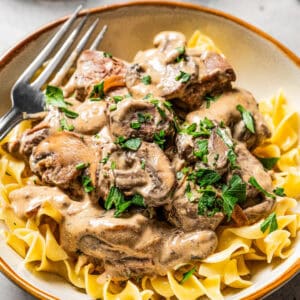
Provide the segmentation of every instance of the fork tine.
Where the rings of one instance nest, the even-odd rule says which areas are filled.
[[[73,23],[82,7],[82,5],[79,5],[75,11],[70,17],[61,27],[59,31],[57,32],[46,46],[29,66],[18,79],[17,83],[23,81],[28,82],[32,76],[33,76],[37,69],[41,66],[57,44],[58,42]]]
[[[46,67],[38,77],[31,85],[33,88],[40,89],[44,83],[45,83],[66,53],[73,43],[79,33],[80,32],[88,17],[88,15],[87,15],[82,18],[82,19],[79,24],[73,31],[55,55],[50,61],[48,65]]]
[[[90,47],[90,50],[96,50],[96,49],[103,38],[105,33],[106,33],[108,26],[106,25],[104,25],[102,29]]]
[[[50,85],[56,86],[60,86],[62,82],[65,77],[80,53],[83,50],[99,21],[98,17],[89,28],[79,42],[76,47],[66,61],[62,67],[56,74],[52,81],[51,80]]]

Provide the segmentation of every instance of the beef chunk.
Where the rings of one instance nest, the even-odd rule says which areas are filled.
[[[111,78],[112,81],[113,76],[119,76],[120,85],[124,85],[123,79],[126,71],[126,65],[121,60],[114,58],[105,57],[103,53],[99,51],[85,50],[80,56],[77,63],[77,68],[76,70],[67,84],[64,89],[65,96],[68,96],[74,93],[76,98],[81,101],[90,95],[94,85],[101,82],[102,80]]]

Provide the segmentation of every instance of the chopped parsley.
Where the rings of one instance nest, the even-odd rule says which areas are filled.
[[[136,129],[137,130],[141,128],[141,123],[139,122],[132,122],[131,121],[130,126],[132,129]]]
[[[79,114],[66,108],[60,108],[63,113],[64,111],[65,116],[68,116],[66,117],[74,119],[76,118],[80,115]]]
[[[111,53],[107,52],[103,52],[103,56],[107,58],[112,58],[113,57]]]
[[[82,177],[82,184],[84,188],[84,190],[86,193],[90,193],[91,192],[95,189],[93,185],[92,186],[92,181],[90,177],[85,175],[83,176]]]
[[[160,104],[159,100],[155,99],[152,99],[150,102],[154,105],[160,114],[163,119],[166,119],[166,115],[165,110],[161,108],[159,104]]]
[[[110,189],[108,196],[104,204],[105,209],[108,210],[112,208],[113,206],[115,207],[115,211],[114,215],[115,217],[119,217],[121,213],[122,213],[128,209],[129,207],[133,205],[145,207],[145,205],[144,200],[142,196],[138,194],[136,194],[130,199],[126,199],[123,193],[120,189],[113,185]]]
[[[211,102],[213,102],[218,101],[216,100],[220,97],[219,96],[215,96],[207,95],[204,97],[204,99],[206,102],[206,108],[210,108]]]
[[[102,158],[100,162],[104,164],[106,164],[109,158],[109,156],[104,157],[103,160]]]
[[[208,146],[208,140],[204,140],[197,141],[198,148],[193,154],[202,161],[205,162],[207,162]]]
[[[75,112],[68,109],[67,106],[70,105],[72,105],[64,100],[63,92],[60,88],[53,86],[48,85],[46,88],[45,97],[45,101],[47,105],[51,105],[59,108],[67,117],[72,118],[76,118],[79,116],[78,113]]]
[[[111,170],[115,170],[116,168],[116,162],[115,161],[111,161],[111,167],[110,165]]]
[[[196,171],[194,171],[188,175],[188,180],[196,182],[200,187],[205,187],[209,185],[211,185],[220,181],[221,177],[216,171],[209,169],[200,169]]]
[[[117,103],[123,100],[123,96],[114,96],[112,97],[115,103]]]
[[[60,128],[61,130],[72,131],[75,129],[74,125],[71,124],[70,126],[65,118],[62,118],[60,121]]]
[[[98,101],[95,99],[99,99],[99,100],[103,99],[105,95],[104,92],[104,81],[102,81],[98,84],[94,85],[92,92],[91,92],[89,97],[92,98],[93,101]]]
[[[184,83],[188,82],[190,80],[191,76],[189,73],[186,73],[182,71],[180,71],[180,74],[175,77],[175,78],[176,81],[180,81]]]
[[[164,149],[166,140],[166,135],[164,130],[160,130],[159,133],[154,133],[153,139],[156,144],[159,145],[160,148]]]
[[[115,111],[117,108],[117,104],[111,104],[109,107],[109,111]]]
[[[137,121],[133,121],[130,123],[130,127],[134,129],[138,129],[137,130],[141,128],[143,122],[144,123],[145,123],[151,120],[152,119],[152,115],[149,113],[142,113],[138,112],[137,115]]]
[[[261,162],[265,169],[269,170],[273,169],[274,165],[275,166],[279,159],[279,157],[273,157],[267,158],[257,157],[260,162]]]
[[[227,152],[227,158],[230,164],[231,169],[239,169],[240,167],[238,166],[236,160],[237,162],[237,156],[233,149],[231,147]]]
[[[149,75],[145,75],[147,76],[143,76],[141,80],[142,81],[144,85],[150,85],[152,81],[151,76]]]
[[[200,121],[199,126],[199,130],[197,130],[197,125],[196,123],[192,123],[192,124],[187,126],[187,127],[180,130],[180,133],[186,133],[193,136],[194,137],[206,136],[210,136],[211,130],[211,129],[215,127],[212,121],[205,117],[204,119]]]
[[[254,134],[255,132],[254,120],[252,114],[248,111],[241,105],[240,104],[236,106],[236,109],[241,113],[244,123],[246,127],[250,132]]]
[[[86,163],[82,162],[83,163],[80,163],[76,165],[76,169],[79,170],[84,169],[90,166],[90,163]]]
[[[225,215],[227,215],[229,221],[235,205],[239,202],[244,202],[246,199],[246,183],[242,181],[241,177],[235,174],[236,175],[233,175],[229,182],[229,185],[224,185],[222,189],[223,208]]]
[[[183,278],[181,279],[180,284],[184,284],[195,272],[196,271],[196,267],[193,268],[187,272],[183,274]]]
[[[168,110],[172,110],[172,103],[168,101],[164,101],[163,104]]]
[[[260,230],[264,233],[269,227],[269,233],[270,233],[278,229],[278,225],[276,215],[273,211],[267,218],[266,218],[262,224],[261,223]]]
[[[139,148],[142,142],[143,141],[139,138],[132,138],[126,139],[122,136],[119,136],[116,141],[115,143],[119,145],[120,145],[121,148],[130,150],[137,151]]]
[[[57,87],[49,85],[46,88],[45,97],[45,101],[47,105],[51,105],[60,108],[65,108],[67,107],[67,103],[64,100],[63,91],[58,87]]]
[[[198,202],[198,215],[202,215],[213,216],[215,213],[220,211],[220,202],[217,197],[216,194],[216,192],[208,190],[207,190],[205,191],[204,191]]]
[[[251,176],[248,182],[259,191],[264,194],[264,195],[273,199],[277,198],[272,194],[268,192],[258,183],[256,179],[252,176],[252,178]]]
[[[177,47],[176,50],[178,51],[178,55],[175,60],[177,62],[181,62],[185,57],[185,47],[183,46],[179,47]]]
[[[229,148],[233,148],[234,145],[231,139],[228,134],[227,135],[226,129],[217,128],[216,132],[222,139],[227,146]]]
[[[145,159],[141,159],[141,169],[145,170],[145,167],[146,163]]]
[[[274,194],[278,196],[282,197],[286,196],[284,189],[285,188],[280,187],[276,187],[273,191]]]

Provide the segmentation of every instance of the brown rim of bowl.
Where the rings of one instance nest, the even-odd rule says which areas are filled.
[[[149,0],[143,0],[141,1],[133,1],[109,5],[84,10],[79,14],[81,15],[89,13],[92,14],[104,11],[107,11],[129,6],[160,5],[172,7],[181,7],[187,9],[200,11],[221,17],[231,21],[253,32],[272,43],[278,48],[297,65],[300,66],[300,58],[285,46],[274,38],[268,34],[254,26],[236,17],[224,12],[211,8],[201,6],[194,4],[171,1]],[[25,38],[15,46],[6,51],[0,58],[0,71],[11,61],[16,54],[20,52],[27,43],[33,40],[45,32],[57,26],[67,19],[67,15],[44,26]],[[22,288],[34,296],[40,299],[51,300],[58,300],[58,298],[43,291],[32,285],[25,280],[13,271],[4,260],[0,256],[0,271],[4,273],[7,277],[17,284]],[[294,264],[279,277],[271,283],[264,287],[260,290],[253,293],[248,296],[241,299],[242,300],[254,300],[267,294],[267,293],[283,284],[293,277],[300,269],[300,257]]]

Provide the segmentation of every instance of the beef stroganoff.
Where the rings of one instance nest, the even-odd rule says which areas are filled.
[[[290,111],[282,92],[271,99],[258,104],[251,92],[233,85],[236,76],[233,68],[211,39],[196,31],[188,42],[182,33],[167,31],[156,34],[153,43],[155,48],[139,51],[132,62],[125,61],[106,52],[86,50],[80,55],[75,71],[64,86],[47,86],[45,90],[46,114],[38,122],[23,121],[1,143],[1,205],[0,218],[7,224],[6,241],[22,257],[29,268],[59,274],[93,298],[112,299],[156,299],[161,298],[196,299],[203,296],[213,299],[222,299],[226,288],[242,289],[251,285],[252,267],[256,260],[269,263],[276,257],[283,259],[292,254],[292,244],[300,225],[300,215],[293,210],[300,195],[299,150],[299,115]]]

